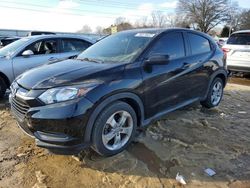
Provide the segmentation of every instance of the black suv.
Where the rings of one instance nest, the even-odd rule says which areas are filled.
[[[199,100],[202,105],[208,108],[215,107],[220,103],[227,80],[227,73],[224,55],[212,38],[200,32],[183,29],[142,29],[122,32],[109,36],[98,42],[83,52],[75,59],[67,60],[42,66],[31,70],[19,76],[11,86],[10,102],[12,110],[21,128],[36,140],[36,145],[58,152],[66,153],[77,152],[89,146],[102,155],[107,156],[116,154],[125,149],[135,136],[136,130],[142,129],[165,114]]]

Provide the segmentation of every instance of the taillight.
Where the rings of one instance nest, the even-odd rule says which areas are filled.
[[[222,48],[222,51],[226,54],[232,50],[228,48]]]
[[[222,50],[224,53],[225,58],[227,58],[227,53],[231,51],[231,49],[227,48],[222,48]]]

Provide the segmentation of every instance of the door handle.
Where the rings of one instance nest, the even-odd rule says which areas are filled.
[[[55,61],[58,60],[58,59],[54,57],[51,57],[47,60],[51,61]]]

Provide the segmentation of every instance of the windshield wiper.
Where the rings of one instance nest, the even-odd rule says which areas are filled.
[[[99,63],[104,63],[102,60],[90,58],[82,58],[84,59],[79,59],[77,60],[84,61],[92,62]]]

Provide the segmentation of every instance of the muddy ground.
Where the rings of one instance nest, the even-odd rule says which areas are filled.
[[[183,187],[217,187],[243,188],[250,187],[250,81],[245,79],[236,81],[234,79],[227,85],[222,103],[219,107],[209,110],[202,108],[198,103],[172,113],[168,115],[160,121],[153,124],[147,131],[145,135],[140,137],[139,143],[134,143],[125,151],[115,156],[108,158],[101,158],[91,151],[87,150],[76,156],[66,156],[54,155],[43,149],[36,147],[33,139],[29,138],[17,127],[15,122],[9,111],[7,99],[0,101],[0,188],[13,187],[36,188],[83,187],[107,187],[111,188],[134,187],[182,187],[176,182],[175,177],[178,172],[185,177],[187,185]],[[203,172],[207,168],[211,168],[216,171],[217,175],[210,177]]]

